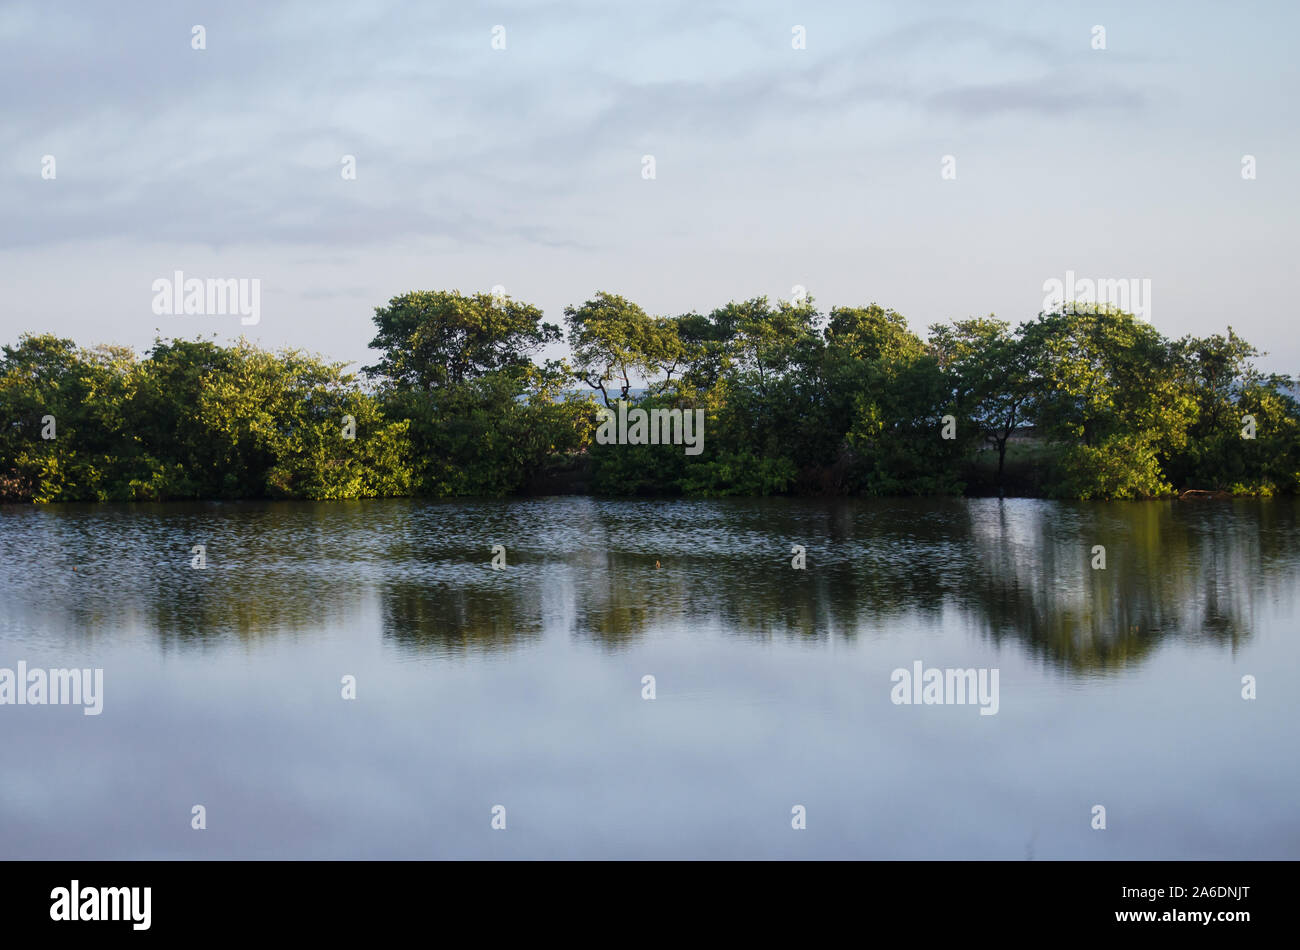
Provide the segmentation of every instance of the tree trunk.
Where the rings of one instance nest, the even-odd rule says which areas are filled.
[[[998,441],[998,446],[999,460],[997,477],[998,487],[998,496],[1000,500],[1005,497],[1004,482],[1004,469],[1006,450],[1009,437],[1004,437]]]

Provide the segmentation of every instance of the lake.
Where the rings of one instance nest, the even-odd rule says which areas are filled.
[[[839,858],[1146,859],[1299,858],[1300,503],[1293,499],[1213,502],[1063,503],[1028,499],[631,501],[560,497],[505,500],[0,506],[0,667],[103,669],[100,715],[70,705],[0,704],[0,858]],[[950,677],[931,704],[909,677],[924,669],[980,671],[997,704],[954,701]],[[493,545],[504,545],[505,569],[493,569]]]

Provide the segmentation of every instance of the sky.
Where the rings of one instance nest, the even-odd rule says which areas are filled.
[[[1300,373],[1300,335],[1289,292],[1295,268],[1300,76],[1293,49],[1300,11],[1296,3],[1096,2],[563,2],[56,2],[0,2],[0,344],[39,332],[145,349],[156,336],[238,338],[303,349],[358,366],[372,361],[373,309],[411,289],[491,290],[540,306],[552,323],[600,290],[623,295],[657,316],[708,311],[733,299],[790,297],[804,287],[821,309],[876,303],[900,311],[923,337],[931,323],[991,314],[1018,324],[1043,310],[1046,282],[1068,278],[1150,281],[1150,321],[1169,337],[1236,330],[1269,355],[1258,364],[1269,371]],[[260,321],[246,327],[236,314],[157,315],[153,282],[179,270],[187,277],[260,280]],[[1255,178],[1243,177],[1243,156],[1253,156]]]

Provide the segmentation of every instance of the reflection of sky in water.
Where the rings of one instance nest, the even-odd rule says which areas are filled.
[[[1026,500],[626,502],[542,498],[534,501],[232,504],[0,508],[0,665],[104,666],[105,712],[96,718],[62,707],[0,707],[0,857],[1027,857],[1300,857],[1296,748],[1298,506],[1292,502],[1065,504]],[[920,658],[927,666],[1000,668],[1000,713],[981,718],[976,707],[892,706],[889,673]],[[209,830],[189,830],[192,804],[208,806]],[[489,830],[490,807],[507,805],[508,832]],[[1089,829],[1092,804],[1108,806],[1109,830]],[[1259,700],[1239,698],[1244,673],[1260,677]],[[790,807],[808,806],[808,831],[790,831]],[[358,676],[358,700],[338,698],[343,673]],[[494,543],[507,546],[508,571],[487,567]],[[808,570],[790,570],[791,544],[807,547]],[[189,568],[190,547],[207,545],[208,570]],[[1092,545],[1107,546],[1107,571],[1089,569]],[[657,676],[658,699],[640,700],[643,674]]]

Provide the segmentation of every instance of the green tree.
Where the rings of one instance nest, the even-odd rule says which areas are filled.
[[[955,439],[944,439],[942,417],[955,409],[939,360],[911,330],[902,315],[873,303],[865,307],[832,308],[825,334],[826,342],[824,402],[839,421],[848,463],[845,488],[872,495],[953,494],[963,490],[960,478],[961,460],[971,444],[972,427],[958,425]]]
[[[410,387],[427,391],[447,385],[457,385],[495,372],[522,371],[530,364],[529,355],[562,338],[558,327],[542,322],[542,312],[534,306],[481,293],[468,296],[455,291],[414,291],[392,298],[387,307],[376,308],[374,316],[377,332],[370,346],[383,352],[378,363],[363,370],[373,377],[381,377],[391,385]]]
[[[73,341],[47,335],[24,335],[17,345],[0,348],[0,474],[0,497],[53,501],[101,500],[113,497],[112,484],[126,447],[113,437],[113,428],[120,423],[126,391],[125,380],[135,357],[120,347],[79,348]]]
[[[1271,492],[1291,483],[1294,473],[1294,439],[1287,434],[1295,432],[1295,401],[1288,393],[1294,383],[1286,377],[1260,375],[1253,366],[1253,359],[1263,354],[1228,328],[1227,335],[1216,334],[1202,338],[1184,337],[1177,345],[1185,370],[1185,386],[1195,409],[1183,451],[1170,460],[1169,475],[1179,488]],[[1255,417],[1259,431],[1254,440],[1242,439],[1243,419],[1247,414]]]
[[[606,407],[612,406],[610,386],[617,385],[617,398],[628,399],[634,378],[641,378],[651,385],[668,386],[687,356],[678,333],[678,322],[670,319],[650,317],[637,305],[617,295],[600,292],[582,305],[565,307],[565,314],[574,361],[574,378],[599,393]]]
[[[997,452],[997,483],[1000,498],[1005,495],[1005,463],[1009,441],[1023,422],[1031,392],[1027,349],[1022,340],[1011,332],[1009,323],[990,317],[957,321],[950,325],[931,326],[931,347],[948,379],[956,412],[976,426],[983,440]]]
[[[1019,329],[1027,359],[1031,391],[1030,414],[1037,432],[1060,448],[1051,493],[1066,497],[1151,497],[1173,491],[1163,472],[1163,463],[1185,447],[1188,425],[1196,410],[1184,384],[1185,374],[1179,350],[1148,324],[1131,315],[1102,306],[1076,307],[1066,312],[1046,314]]]

